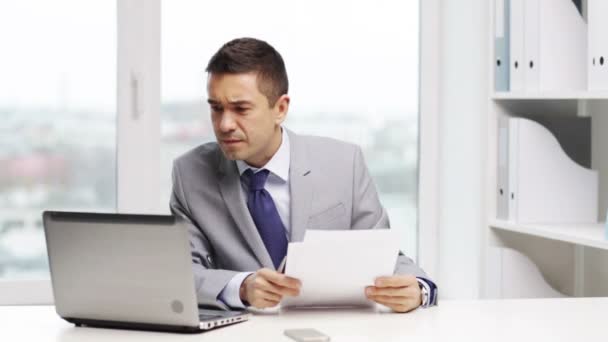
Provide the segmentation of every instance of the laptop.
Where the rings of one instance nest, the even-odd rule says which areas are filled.
[[[199,332],[248,320],[249,314],[242,312],[214,310],[198,308],[187,229],[174,216],[154,215],[113,214],[45,211],[42,215],[56,309],[59,316],[77,326],[87,326],[181,332]]]

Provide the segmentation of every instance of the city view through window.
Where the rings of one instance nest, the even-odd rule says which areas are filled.
[[[167,214],[171,183],[171,163],[174,158],[199,144],[214,140],[206,97],[206,76],[204,69],[209,58],[225,42],[236,37],[249,36],[267,40],[284,56],[290,81],[291,106],[285,126],[297,133],[330,137],[360,144],[384,206],[388,211],[392,227],[399,231],[404,253],[415,258],[417,254],[418,81],[418,1],[328,2],[239,1],[233,0],[215,3],[189,0],[162,1],[161,52],[162,61],[161,156],[161,203]],[[0,279],[48,279],[48,269],[41,217],[42,210],[116,211],[116,127],[116,4],[112,1],[87,2],[24,0],[0,4],[0,42],[3,47],[0,70]],[[226,17],[212,14],[225,12],[230,8],[239,8],[226,23]],[[279,8],[288,15],[278,16],[267,8]]]

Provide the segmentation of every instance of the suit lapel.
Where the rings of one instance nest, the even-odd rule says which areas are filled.
[[[220,151],[219,171],[220,189],[223,199],[229,211],[241,233],[255,255],[257,259],[263,267],[274,269],[273,263],[260,236],[248,210],[241,186],[239,173],[235,162],[225,159]]]
[[[296,242],[303,241],[312,204],[313,188],[313,178],[312,174],[313,170],[310,166],[310,160],[307,147],[297,135],[288,130],[290,144],[290,170],[289,174],[290,180],[290,190],[291,198],[290,202],[291,216],[291,223],[290,242]]]

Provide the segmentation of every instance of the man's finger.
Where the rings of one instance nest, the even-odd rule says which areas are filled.
[[[260,287],[261,288],[256,289],[254,293],[254,296],[265,299],[271,301],[279,302],[282,299],[282,295],[275,292],[265,290],[264,288]]]
[[[300,280],[285,275],[269,269],[263,269],[258,272],[266,279],[276,285],[294,289],[298,289],[302,286]]]
[[[279,303],[282,299],[282,296],[272,293],[268,292],[264,292],[262,295],[262,299],[263,299],[269,302],[275,303],[275,305]]]
[[[384,296],[399,297],[406,297],[414,295],[409,289],[409,287],[377,287],[371,286],[366,289],[366,294],[376,296],[380,296],[380,295]]]
[[[374,285],[377,287],[402,287],[411,285],[417,283],[416,277],[409,275],[393,275],[395,276],[390,276],[378,277],[375,281]]]
[[[295,296],[299,295],[299,289],[289,288],[274,284],[266,279],[261,276],[258,280],[257,288],[278,295],[283,296],[287,295],[288,296]]]
[[[374,301],[382,304],[387,303],[392,305],[397,304],[403,305],[408,303],[410,299],[406,297],[396,297],[390,296],[379,295],[375,296],[368,296],[368,298]]]

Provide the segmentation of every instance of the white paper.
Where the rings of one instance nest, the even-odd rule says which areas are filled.
[[[394,231],[386,229],[369,230],[308,231],[303,242],[289,243],[285,274],[298,279],[303,283],[299,297],[286,297],[282,303],[283,307],[345,306],[370,306],[374,304],[365,297],[365,287],[373,285],[375,278],[382,276],[389,276],[393,275],[399,251],[398,244]]]

